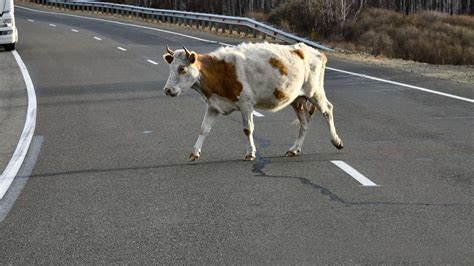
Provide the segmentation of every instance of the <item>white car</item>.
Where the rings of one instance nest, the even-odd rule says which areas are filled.
[[[4,47],[8,51],[14,50],[16,43],[18,40],[18,34],[17,29],[15,25],[14,8],[14,4],[13,0],[0,0],[0,45]]]

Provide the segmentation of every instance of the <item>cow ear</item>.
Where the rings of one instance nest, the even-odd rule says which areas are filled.
[[[174,59],[172,55],[170,54],[164,54],[163,57],[164,61],[168,63],[168,64],[172,64],[171,63],[173,60]]]
[[[193,52],[190,53],[192,54],[190,54],[188,59],[190,63],[190,64],[194,64],[196,62],[197,58],[197,54]]]

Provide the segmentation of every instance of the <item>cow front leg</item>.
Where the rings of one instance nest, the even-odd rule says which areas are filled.
[[[189,157],[189,161],[194,161],[200,159],[201,149],[205,139],[210,131],[213,124],[218,114],[218,112],[212,108],[208,107],[202,122],[198,138],[193,148],[193,150]]]
[[[254,126],[253,119],[253,107],[248,107],[246,108],[241,108],[242,117],[243,121],[243,129],[244,133],[246,136],[248,141],[246,154],[244,158],[245,161],[251,161],[255,160],[256,156],[256,150],[253,137]]]

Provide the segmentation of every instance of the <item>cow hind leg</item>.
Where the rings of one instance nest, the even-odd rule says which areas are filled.
[[[314,112],[312,105],[310,111],[307,108],[306,102],[306,98],[302,97],[297,97],[291,104],[295,112],[300,124],[299,132],[298,136],[295,141],[294,145],[286,152],[285,157],[291,157],[296,156],[301,151],[306,134],[307,128],[308,128],[312,113],[310,112],[312,111]]]
[[[311,103],[315,105],[321,112],[325,118],[330,131],[331,141],[334,146],[338,149],[342,149],[343,147],[343,143],[341,139],[338,135],[334,124],[333,111],[333,105],[329,102],[325,96],[321,97],[317,97],[319,98],[312,97],[308,99]]]

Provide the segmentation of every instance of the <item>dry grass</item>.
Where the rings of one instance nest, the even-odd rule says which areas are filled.
[[[449,15],[435,12],[427,12],[410,15],[384,9],[366,9],[355,19],[344,22],[338,14],[336,2],[292,0],[269,14],[267,21],[285,30],[309,37],[314,40],[338,43],[346,48],[350,47],[359,52],[366,52],[378,56],[403,59],[435,64],[474,65],[474,17],[470,16]],[[265,19],[263,15],[259,18]]]
[[[466,16],[450,16],[432,12],[427,12],[416,15],[407,16],[396,12],[378,9],[369,9],[364,11],[358,19],[348,23],[344,26],[343,35],[345,40],[353,43],[356,47],[372,54],[436,64],[470,65],[474,64],[474,18]]]

